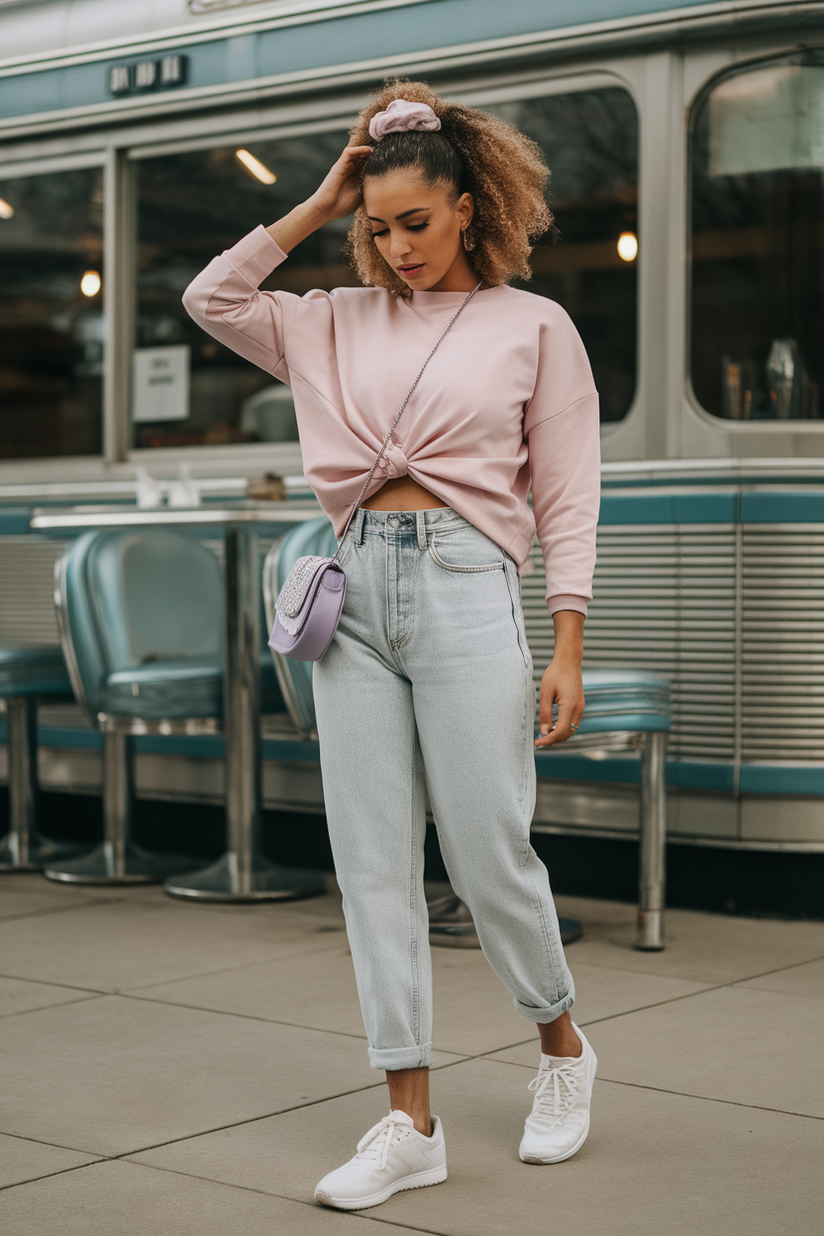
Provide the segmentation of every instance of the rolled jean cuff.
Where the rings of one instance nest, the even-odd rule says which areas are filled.
[[[552,1022],[572,1008],[575,1000],[575,992],[573,987],[569,993],[554,1005],[547,1007],[537,1007],[524,1005],[514,998],[515,1007],[528,1020],[537,1024],[547,1024]]]
[[[432,1066],[432,1046],[431,1042],[426,1044],[400,1048],[377,1049],[369,1046],[369,1056],[371,1067],[375,1069],[393,1071]]]

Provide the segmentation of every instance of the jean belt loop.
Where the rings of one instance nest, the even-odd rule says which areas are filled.
[[[427,538],[426,521],[425,512],[419,509],[416,513],[417,546],[421,550],[426,550],[428,546]]]
[[[353,538],[355,547],[360,547],[363,543],[366,515],[364,508],[358,508],[354,517]]]

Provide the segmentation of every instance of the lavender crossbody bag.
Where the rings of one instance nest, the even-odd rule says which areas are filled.
[[[337,560],[357,509],[387,448],[394,430],[429,361],[461,312],[481,286],[480,281],[468,295],[436,341],[410,388],[377,454],[364,484],[350,512],[336,551],[331,557],[305,556],[298,559],[284,582],[277,599],[274,625],[268,644],[273,650],[295,660],[316,661],[323,656],[337,628],[344,603],[346,584],[345,574]]]

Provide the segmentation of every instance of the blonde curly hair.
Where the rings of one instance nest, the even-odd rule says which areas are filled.
[[[530,279],[531,242],[554,228],[553,217],[544,196],[549,173],[540,147],[511,124],[487,112],[440,99],[425,82],[397,79],[386,82],[362,111],[350,132],[351,144],[376,147],[365,164],[364,176],[380,176],[401,168],[415,168],[429,186],[445,182],[451,186],[456,201],[465,191],[472,194],[475,208],[469,234],[475,246],[466,256],[484,286],[494,286],[515,278]],[[383,287],[408,297],[412,292],[383,258],[374,243],[370,224],[362,204],[356,211],[346,245],[347,256],[365,285]],[[388,134],[377,144],[369,134],[369,121],[397,98],[429,105],[441,121],[441,130],[433,132],[414,131]]]

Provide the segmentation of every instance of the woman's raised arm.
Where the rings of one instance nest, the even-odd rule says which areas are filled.
[[[314,194],[282,218],[265,229],[285,254],[289,252],[326,222],[353,213],[360,203],[360,176],[364,161],[372,151],[372,146],[347,146]]]
[[[321,336],[328,316],[328,296],[301,297],[285,292],[260,292],[259,286],[299,242],[330,220],[351,213],[360,203],[360,168],[373,147],[346,147],[315,193],[267,229],[260,226],[216,258],[192,281],[182,297],[187,312],[203,329],[226,346],[286,382],[290,382],[289,366],[296,360],[285,355],[285,341],[291,321],[300,308],[318,316],[317,329]]]

